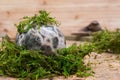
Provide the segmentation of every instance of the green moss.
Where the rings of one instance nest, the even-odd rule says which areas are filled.
[[[14,25],[17,27],[17,31],[20,33],[22,33],[27,32],[30,28],[34,28],[34,27],[38,26],[39,29],[42,25],[48,26],[46,25],[59,25],[59,24],[56,20],[56,19],[50,16],[50,13],[46,12],[48,11],[42,10],[38,12],[40,13],[38,14],[37,14],[31,17],[25,16],[27,17],[23,17],[23,20],[19,22],[19,24]]]
[[[95,51],[101,52],[105,52],[108,51],[114,53],[120,53],[120,30],[117,30],[113,32],[107,31],[109,30],[105,30],[101,32],[97,32],[94,36],[92,42],[95,47]]]
[[[0,75],[5,75],[13,77],[22,78],[26,79],[27,80],[29,79],[34,80],[40,78],[45,78],[62,75],[67,76],[75,74],[78,76],[82,77],[86,77],[92,74],[91,70],[89,73],[90,68],[84,65],[83,59],[84,57],[85,56],[94,51],[95,52],[104,52],[109,50],[115,53],[120,53],[120,31],[112,32],[105,30],[106,31],[98,32],[94,35],[92,42],[93,43],[89,43],[77,46],[75,45],[71,45],[70,47],[58,50],[56,52],[58,55],[53,54],[48,56],[45,55],[41,52],[43,51],[30,50],[26,50],[23,45],[22,47],[16,45],[16,43],[10,41],[8,37],[3,37],[0,54]]]
[[[87,46],[91,47],[90,46],[89,44],[77,46],[75,45],[70,46],[70,47],[59,50],[57,52],[58,55],[53,54],[48,56],[46,56],[40,51],[27,50],[23,47],[18,46],[13,42],[9,41],[9,39],[4,38],[2,42],[2,50],[0,52],[0,75],[5,75],[13,77],[22,78],[27,79],[25,80],[31,79],[29,80],[34,80],[40,78],[46,78],[56,76],[63,75],[67,77],[67,76],[75,74],[82,77],[90,75],[91,73],[86,72],[91,69],[84,65],[83,58],[86,55],[92,51],[92,48],[87,48]]]

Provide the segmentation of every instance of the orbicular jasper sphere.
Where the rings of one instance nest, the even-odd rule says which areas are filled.
[[[16,37],[16,42],[18,46],[22,46],[22,45],[26,47],[26,49],[31,50],[42,50],[46,53],[44,54],[50,54],[50,53],[55,51],[55,50],[64,48],[66,47],[66,43],[64,35],[62,33],[58,28],[59,27],[53,26],[43,26],[39,28],[35,27],[28,30],[27,32],[19,34],[21,33],[18,33]]]

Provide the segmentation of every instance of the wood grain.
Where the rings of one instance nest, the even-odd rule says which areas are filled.
[[[50,12],[52,16],[56,17],[57,20],[61,23],[60,28],[66,36],[71,35],[72,32],[78,31],[82,28],[89,24],[90,22],[94,20],[98,20],[103,28],[107,27],[108,29],[112,30],[116,28],[120,28],[120,0],[1,0],[0,3],[0,33],[5,32],[6,29],[7,31],[7,32],[10,36],[11,37],[15,37],[15,36],[17,32],[16,27],[13,25],[16,23],[18,23],[23,16],[31,16],[38,13],[39,10],[44,9]]]

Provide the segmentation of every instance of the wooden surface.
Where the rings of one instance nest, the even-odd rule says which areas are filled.
[[[60,28],[63,31],[64,35],[71,35],[72,32],[78,31],[82,28],[89,24],[90,22],[94,20],[98,20],[103,28],[107,27],[109,29],[120,28],[120,0],[0,0],[0,33],[4,32],[8,33],[11,38],[15,37],[16,33],[16,26],[15,28],[14,24],[18,23],[23,16],[31,16],[38,12],[39,10],[44,9],[45,9],[50,12],[52,16],[56,17],[57,20],[61,23]]]

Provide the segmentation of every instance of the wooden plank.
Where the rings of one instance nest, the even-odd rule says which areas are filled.
[[[107,26],[107,27],[111,29],[119,27],[120,23],[119,24],[120,18],[120,0],[91,0],[93,1],[89,0],[20,0],[22,1],[14,0],[1,0],[0,3],[0,31],[4,31],[4,29],[8,29],[8,33],[12,36],[13,35],[15,35],[16,31],[16,27],[15,29],[14,24],[20,21],[20,17],[21,18],[24,16],[31,16],[38,12],[39,10],[44,9],[45,9],[50,12],[52,16],[56,17],[57,20],[61,22],[60,29],[62,30],[65,35],[70,35],[72,32],[80,30],[82,28],[87,25],[93,20],[98,20],[103,28]],[[13,32],[15,33],[12,33]]]
[[[39,3],[43,1],[41,0],[0,0],[0,5],[9,5],[10,4],[15,5],[26,4],[26,5],[29,4]],[[22,6],[23,5],[21,5],[21,6]]]

